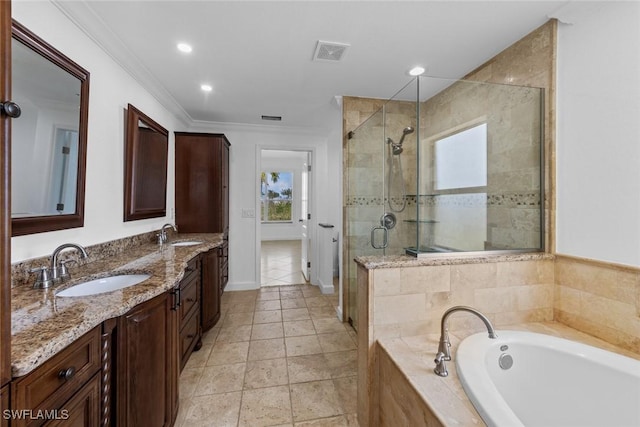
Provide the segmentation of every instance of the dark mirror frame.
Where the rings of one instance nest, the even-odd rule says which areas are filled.
[[[133,105],[128,103],[126,121],[125,154],[124,195],[124,222],[166,216],[167,169],[168,157],[168,131]],[[163,139],[160,141],[152,141],[153,147],[141,143],[141,135],[138,122],[143,123],[147,128],[158,134]]]
[[[12,37],[46,59],[50,61],[80,80],[81,85],[79,119],[78,144],[78,170],[76,186],[76,206],[73,214],[39,216],[16,218],[12,218],[12,236],[17,236],[80,227],[84,227],[84,214],[86,167],[87,134],[89,102],[89,72],[80,66],[15,20],[12,20]]]

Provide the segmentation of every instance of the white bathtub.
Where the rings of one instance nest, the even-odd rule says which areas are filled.
[[[589,427],[640,427],[640,361],[579,343],[546,335],[528,332],[508,331],[497,331],[498,339],[489,339],[486,332],[473,335],[463,340],[454,356],[459,376],[465,391],[476,409],[488,426],[509,427],[523,426],[532,427]],[[500,366],[500,357],[505,368],[509,365],[509,355],[512,359],[512,366],[506,370]]]

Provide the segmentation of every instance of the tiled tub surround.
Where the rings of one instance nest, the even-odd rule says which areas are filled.
[[[151,234],[152,239],[145,238],[135,239],[139,244],[109,242],[106,246],[112,249],[111,256],[103,257],[100,251],[101,245],[86,248],[90,261],[79,267],[70,267],[72,280],[48,289],[34,289],[24,280],[12,288],[12,375],[16,377],[25,375],[103,321],[124,314],[137,305],[173,288],[182,278],[188,261],[201,252],[205,252],[222,244],[222,234],[173,234],[171,241],[161,247],[152,241],[155,235]],[[140,284],[114,292],[83,297],[62,298],[54,296],[56,291],[86,280],[110,275],[141,272],[151,274],[150,278]],[[169,243],[181,240],[195,240],[204,242],[195,246],[174,247]],[[48,260],[44,258],[20,264],[47,265]],[[115,249],[117,246],[126,250]]]
[[[467,305],[472,306],[487,315],[496,327],[517,323],[553,321],[553,287],[554,273],[553,256],[541,253],[504,255],[456,257],[412,258],[407,256],[358,258],[358,371],[358,417],[362,425],[370,425],[376,405],[378,390],[374,387],[375,369],[375,341],[385,338],[400,338],[439,332],[441,316],[447,308],[457,305]],[[464,329],[479,331],[483,324],[474,316],[456,316],[450,319],[449,328],[454,331]]]
[[[557,255],[555,262],[554,320],[634,352],[640,354],[640,268],[565,256]]]
[[[358,384],[359,420],[374,420],[377,414],[378,391],[384,389],[375,387],[376,357],[376,343],[409,342],[424,334],[432,334],[434,342],[429,359],[430,370],[437,345],[441,316],[446,309],[455,305],[470,305],[487,315],[497,329],[510,325],[537,322],[553,322],[553,328],[561,330],[562,334],[577,334],[577,341],[592,340],[600,344],[587,343],[637,358],[640,353],[640,268],[559,255],[538,253],[479,257],[433,258],[414,259],[404,256],[358,258],[359,326],[358,331],[359,363]],[[450,318],[449,326],[452,333],[469,330],[476,332],[483,331],[483,324],[474,316],[458,314]],[[438,405],[451,406],[447,399],[439,401]]]
[[[386,338],[379,340],[376,346],[377,367],[379,376],[375,385],[380,391],[378,404],[374,405],[375,409],[371,426],[425,425],[434,426],[484,426],[485,424],[471,403],[463,389],[456,371],[455,356],[458,344],[473,331],[458,331],[454,334],[450,334],[452,345],[452,361],[447,363],[449,376],[445,378],[433,374],[433,360],[438,348],[439,334],[431,334],[401,338]],[[640,360],[640,354],[628,351],[561,324],[552,322],[511,325],[496,329],[499,336],[501,329],[528,331],[560,337],[625,355]]]

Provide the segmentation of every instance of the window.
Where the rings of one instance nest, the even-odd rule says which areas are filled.
[[[434,189],[439,190],[445,190],[475,187],[485,187],[487,183],[487,124],[484,123],[435,141],[435,178]]]
[[[292,220],[293,173],[284,171],[263,171],[261,175],[261,218],[262,222],[291,222]]]

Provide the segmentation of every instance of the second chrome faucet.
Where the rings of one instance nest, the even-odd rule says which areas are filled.
[[[158,242],[161,246],[164,242],[165,243],[168,241],[167,230],[169,228],[173,229],[174,233],[178,231],[176,226],[170,223],[168,223],[163,225],[160,232],[157,236],[158,236]]]

